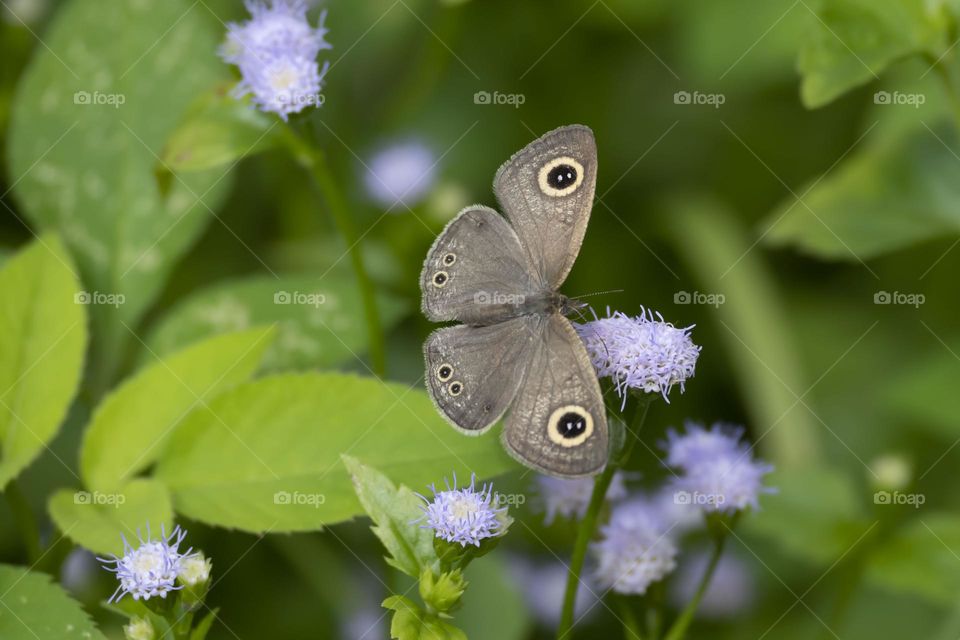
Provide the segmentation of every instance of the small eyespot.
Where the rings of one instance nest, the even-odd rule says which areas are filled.
[[[547,195],[553,197],[567,196],[575,192],[582,184],[585,174],[582,164],[571,157],[563,156],[551,160],[541,167],[538,176],[538,183],[542,192]]]
[[[453,252],[444,255],[442,261],[444,265],[449,266],[453,265],[456,261],[457,257]]]
[[[449,280],[449,274],[445,271],[437,271],[432,278],[432,282],[435,287],[442,288]]]
[[[556,409],[551,415],[547,424],[548,436],[552,442],[563,447],[571,447],[579,445],[592,435],[593,429],[593,419],[590,413],[582,407],[574,405],[567,405]]]
[[[461,394],[463,389],[462,383],[458,381],[454,381],[448,385],[447,390],[451,396],[457,396]]]
[[[452,377],[453,373],[453,369],[451,365],[445,363],[438,366],[436,374],[438,379],[442,382],[446,382]]]

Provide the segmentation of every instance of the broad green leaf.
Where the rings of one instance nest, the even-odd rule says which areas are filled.
[[[176,512],[203,522],[255,532],[313,530],[363,514],[340,454],[345,452],[381,470],[394,481],[418,489],[452,475],[488,477],[516,467],[493,434],[470,438],[457,433],[440,417],[424,391],[357,376],[331,373],[273,376],[236,387],[189,414],[174,433],[157,466],[156,476],[172,490]]]
[[[87,336],[83,305],[78,303],[79,285],[65,249],[57,237],[46,234],[9,259],[0,270],[0,297],[3,301],[0,311],[0,349],[0,487],[4,486],[31,462],[53,438],[66,415],[80,381]]]
[[[391,637],[396,640],[467,640],[466,634],[454,626],[424,611],[408,598],[399,595],[387,598],[383,603],[383,607],[394,611],[390,629]]]
[[[776,470],[765,483],[777,488],[777,494],[762,501],[762,508],[744,520],[743,525],[748,532],[773,539],[792,555],[818,563],[831,563],[844,554],[870,526],[864,515],[869,496],[860,499],[852,482],[841,474],[823,469],[809,469],[785,472]]]
[[[956,514],[940,513],[926,513],[921,509],[913,519],[890,537],[870,557],[866,574],[876,583],[891,589],[913,593],[947,605],[955,605],[957,595],[960,591],[960,519]]]
[[[676,201],[671,210],[671,234],[685,261],[696,277],[698,290],[712,294],[723,303],[717,305],[716,314],[722,323],[720,335],[724,341],[742,398],[755,424],[764,426],[764,437],[758,444],[764,456],[780,468],[804,468],[817,459],[820,447],[818,429],[806,408],[798,403],[795,393],[799,393],[809,385],[801,369],[795,345],[788,338],[791,320],[785,310],[770,269],[752,248],[751,238],[732,213],[710,199],[686,198]]]
[[[865,260],[943,235],[960,233],[960,161],[957,156],[960,143],[952,126],[930,129],[919,127],[892,137],[877,134],[875,143],[868,141],[831,174],[819,181],[811,190],[801,189],[803,204],[792,197],[768,217],[763,226],[766,243],[773,245],[792,245],[805,252],[822,258],[852,261]]]
[[[153,356],[154,363],[124,383],[100,404],[86,430],[80,456],[82,478],[87,487],[102,491],[112,491],[149,466],[158,458],[168,438],[182,418],[194,408],[208,402],[220,392],[248,379],[258,367],[265,351],[274,337],[274,329],[268,328],[227,334],[207,339],[161,360]]]
[[[72,599],[45,574],[31,572],[24,568],[0,564],[0,637],[4,640],[106,640],[104,635],[98,630],[80,604]]]
[[[205,640],[212,626],[216,621],[219,608],[215,608],[205,615],[190,633],[190,640]]]
[[[169,532],[174,517],[169,495],[162,483],[147,479],[136,479],[115,492],[61,490],[51,496],[48,507],[51,517],[59,529],[74,542],[96,553],[105,554],[120,554],[123,549],[121,534],[131,541],[136,541],[138,530],[146,534],[148,524],[152,532],[160,533],[161,525]]]
[[[168,139],[160,158],[158,171],[186,172],[201,171],[234,163],[242,158],[262,151],[277,143],[277,137],[281,129],[278,125],[280,121],[257,110],[246,100],[238,100],[231,95],[233,83],[221,82],[196,100],[185,117]]]
[[[439,570],[439,563],[433,542],[434,535],[431,530],[422,528],[423,501],[408,488],[404,486],[397,488],[385,475],[349,456],[343,455],[343,461],[351,477],[356,494],[364,510],[374,523],[372,529],[388,552],[387,562],[408,575],[418,579],[424,568]]]
[[[825,105],[849,90],[877,78],[891,64],[902,58],[915,54],[931,56],[937,60],[950,45],[948,34],[950,22],[947,11],[939,3],[920,0],[822,0],[811,23],[811,30],[800,52],[799,69],[803,77],[802,97],[806,107],[813,108]]]
[[[904,363],[887,387],[886,392],[878,394],[889,410],[918,424],[942,435],[952,442],[960,436],[960,397],[957,393],[957,381],[960,377],[960,362],[955,355],[955,347],[945,348],[938,344],[933,351],[920,357],[916,361]],[[960,340],[947,340],[949,345],[960,345]]]
[[[195,293],[175,308],[160,324],[148,341],[154,351],[161,354],[168,353],[194,341],[226,331],[242,330],[255,325],[276,324],[277,337],[264,356],[263,368],[270,371],[329,367],[351,359],[366,350],[368,333],[362,321],[363,309],[359,291],[352,278],[337,272],[330,272],[322,278],[311,276],[290,276],[279,279],[269,276],[248,278],[213,286]],[[387,328],[399,320],[406,306],[396,298],[382,294],[378,301],[383,323]]]
[[[216,56],[220,26],[202,4],[183,0],[144,0],[113,3],[108,11],[98,2],[71,0],[60,7],[20,82],[13,107],[9,153],[11,174],[18,177],[14,190],[27,217],[38,227],[58,229],[78,262],[87,288],[123,301],[117,307],[102,303],[90,308],[106,353],[130,337],[121,323],[134,324],[160,290],[171,267],[197,237],[228,190],[223,171],[189,174],[174,180],[166,198],[159,191],[153,171],[164,144],[195,96],[229,74],[227,66]]]

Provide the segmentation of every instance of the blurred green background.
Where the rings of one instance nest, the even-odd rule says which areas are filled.
[[[760,455],[777,466],[763,510],[747,518],[732,545],[757,585],[749,606],[727,619],[697,623],[691,638],[955,638],[960,632],[960,519],[955,472],[960,456],[960,328],[959,317],[960,150],[956,133],[956,8],[950,2],[757,0],[602,0],[583,2],[384,0],[327,1],[330,59],[323,106],[309,115],[363,239],[388,323],[388,379],[421,386],[421,342],[431,327],[419,314],[418,274],[426,251],[446,221],[467,203],[495,204],[489,185],[498,166],[523,145],[554,127],[577,122],[593,128],[599,149],[598,195],[586,241],[564,290],[569,296],[621,289],[587,299],[597,312],[655,310],[677,326],[697,325],[692,336],[703,348],[696,377],[652,412],[636,485],[654,482],[661,472],[654,453],[665,429],[686,419],[745,423]],[[105,43],[83,24],[57,24],[65,10],[93,4],[89,24],[121,22],[127,12],[103,1],[4,0],[0,5],[0,194],[0,250],[5,256],[30,241],[45,210],[74,206],[31,165],[30,141],[56,122],[67,132],[56,150],[102,180],[78,209],[101,221],[139,208],[138,189],[159,183],[158,152],[194,97],[233,76],[215,54],[227,22],[246,19],[243,5],[233,0],[176,1],[167,21],[122,24],[123,40],[109,44],[129,90],[156,98],[97,111],[100,128],[117,138],[95,139],[72,103],[48,115],[18,102],[27,77],[36,89],[59,83],[67,94],[86,88],[70,69]],[[191,216],[181,255],[128,323],[149,343],[178,304],[208,287],[275,272],[298,273],[307,281],[345,266],[342,243],[304,172],[282,151],[269,148],[196,179],[207,206]],[[352,638],[344,629],[359,614],[379,618],[378,603],[396,582],[364,520],[309,534],[257,537],[189,523],[191,542],[213,556],[219,581],[209,600],[222,609],[216,638]],[[568,557],[574,529],[570,522],[543,527],[527,475],[518,471],[498,480],[498,488],[531,493],[502,552],[476,565],[467,607],[456,619],[472,639],[551,637],[533,619],[508,568],[515,553],[549,564]],[[426,195],[386,213],[364,190],[365,167],[384,144],[419,139],[437,158],[436,177]],[[49,452],[22,478],[39,513],[52,489],[75,484],[56,456],[73,465],[87,406],[81,400]],[[144,360],[143,345],[122,335],[105,339],[86,366],[110,352],[117,369],[101,374],[114,381]],[[74,557],[68,584],[91,609],[111,590],[108,579]],[[17,563],[23,556],[6,507],[0,507],[0,558]],[[876,489],[898,489],[926,497],[919,509],[874,504]],[[367,373],[366,365],[342,354],[330,361],[279,362],[277,368],[337,368]],[[617,637],[617,620],[599,606],[582,637]],[[477,91],[522,96],[522,104],[477,104]],[[909,479],[887,477],[890,459],[909,468]],[[106,627],[119,621],[99,612]]]

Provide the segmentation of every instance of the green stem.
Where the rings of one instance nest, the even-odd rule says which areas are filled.
[[[19,531],[25,545],[29,564],[33,565],[38,561],[41,555],[41,550],[38,525],[32,509],[29,503],[15,480],[11,480],[5,488],[4,493],[15,520],[16,526]]]
[[[353,270],[359,286],[367,327],[372,369],[375,375],[382,378],[386,372],[385,340],[372,282],[369,276],[361,250],[359,233],[340,189],[330,170],[324,152],[317,146],[306,141],[287,128],[286,141],[298,162],[308,170],[323,198],[334,222],[348,249]]]
[[[664,640],[680,640],[685,636],[686,632],[693,620],[697,609],[711,582],[717,566],[722,555],[727,536],[725,531],[715,532],[714,541],[714,548],[707,567],[694,596],[678,617],[666,635]]]
[[[618,597],[621,618],[624,625],[624,636],[625,640],[642,640],[642,635],[639,622],[633,610],[630,600],[624,597]]]
[[[589,542],[593,537],[600,511],[605,501],[606,494],[614,475],[629,459],[649,409],[650,399],[645,396],[637,399],[623,447],[618,455],[612,458],[595,482],[589,505],[579,528],[570,564],[560,624],[557,631],[558,640],[571,637],[574,620],[574,607],[582,570]]]

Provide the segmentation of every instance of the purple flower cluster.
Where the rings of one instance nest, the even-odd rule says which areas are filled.
[[[507,511],[506,507],[499,508],[495,506],[496,495],[492,493],[492,484],[484,485],[478,492],[475,485],[475,475],[471,479],[469,487],[456,488],[456,476],[452,487],[446,482],[447,489],[438,492],[433,484],[430,488],[434,494],[433,500],[420,496],[426,503],[423,507],[425,522],[423,528],[434,529],[436,537],[465,546],[469,544],[479,546],[481,540],[499,535],[502,531],[503,523],[499,515]]]
[[[594,479],[589,477],[569,479],[538,475],[536,479],[539,500],[542,508],[545,513],[545,524],[549,526],[557,516],[569,519],[579,519],[583,517],[588,507],[594,486]],[[605,498],[612,503],[627,497],[627,491],[622,472],[617,472],[613,477]]]
[[[317,58],[321,50],[333,48],[325,39],[327,31],[323,25],[325,13],[321,14],[318,26],[312,28],[306,18],[307,6],[305,0],[269,0],[269,5],[253,0],[248,0],[246,5],[252,17],[248,22],[229,24],[226,44],[221,48],[221,58],[239,68],[242,78],[237,88],[238,96],[251,95],[253,103],[263,111],[276,113],[286,121],[289,114],[299,112],[309,106],[319,106],[323,101],[321,90],[324,76],[329,66],[328,61],[320,68]]]
[[[126,594],[132,595],[135,600],[146,600],[158,596],[164,599],[169,592],[182,588],[175,584],[183,562],[194,556],[190,550],[184,553],[179,553],[179,546],[187,534],[178,525],[168,536],[162,526],[160,539],[153,540],[148,526],[145,540],[138,534],[138,545],[135,549],[123,536],[124,548],[124,555],[110,558],[97,558],[104,564],[104,568],[116,574],[120,584],[108,602],[118,601]]]

